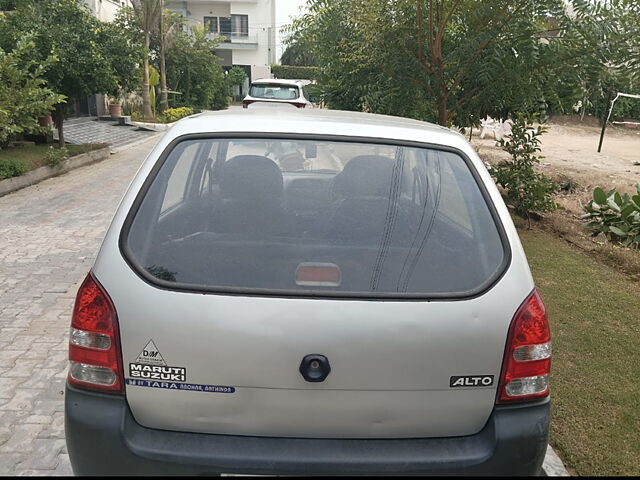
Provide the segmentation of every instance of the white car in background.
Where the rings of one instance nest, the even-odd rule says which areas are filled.
[[[178,121],[162,138],[141,167],[118,208],[93,267],[79,291],[72,318],[69,350],[70,366],[65,396],[66,445],[74,471],[78,475],[183,474],[379,475],[384,474],[532,475],[540,472],[547,445],[550,413],[549,384],[551,345],[546,310],[535,288],[518,235],[499,192],[476,152],[462,136],[447,129],[414,120],[361,113],[285,108],[257,108],[194,115]]]
[[[247,107],[258,102],[271,103],[284,103],[296,106],[298,108],[312,108],[313,106],[309,99],[305,91],[305,82],[298,80],[272,79],[260,79],[252,82],[250,87],[249,92],[242,102],[243,108]]]

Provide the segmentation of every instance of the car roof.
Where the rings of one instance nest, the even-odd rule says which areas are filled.
[[[257,108],[233,108],[225,111],[210,111],[184,118],[175,124],[167,134],[169,140],[179,136],[197,133],[258,133],[323,135],[340,137],[349,136],[354,137],[377,138],[402,141],[411,141],[448,146],[466,150],[470,148],[462,135],[442,126],[406,118],[366,113],[323,109]]]
[[[296,79],[258,79],[251,82],[252,85],[259,84],[273,84],[294,85],[299,86],[300,81]]]

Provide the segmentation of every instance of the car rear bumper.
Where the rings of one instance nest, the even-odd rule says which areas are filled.
[[[217,474],[221,473],[254,474],[361,475],[412,474],[531,475],[539,474],[547,446],[550,408],[549,399],[524,406],[497,406],[485,427],[476,435],[452,438],[406,439],[307,439],[254,437],[187,433],[150,429],[136,423],[124,397],[82,391],[67,385],[65,403],[65,426],[67,446],[73,469],[76,475],[173,474]]]

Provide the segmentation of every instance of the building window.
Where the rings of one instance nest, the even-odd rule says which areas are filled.
[[[230,42],[232,33],[232,22],[231,17],[219,17],[219,24],[220,28],[219,33],[225,37],[225,42]]]
[[[248,37],[248,15],[231,15],[232,25],[232,33],[239,36],[244,37]]]
[[[219,33],[226,37],[226,42],[230,42],[232,38],[244,37],[248,37],[248,15],[236,15],[232,14],[231,17],[219,17]]]
[[[205,30],[208,32],[213,33],[217,33],[219,32],[218,25],[218,17],[205,16],[204,19]]]

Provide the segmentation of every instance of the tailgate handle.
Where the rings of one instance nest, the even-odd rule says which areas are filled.
[[[299,368],[300,372],[306,381],[311,382],[321,382],[325,380],[331,371],[330,365],[328,360],[324,355],[316,354],[309,354],[303,358]]]

